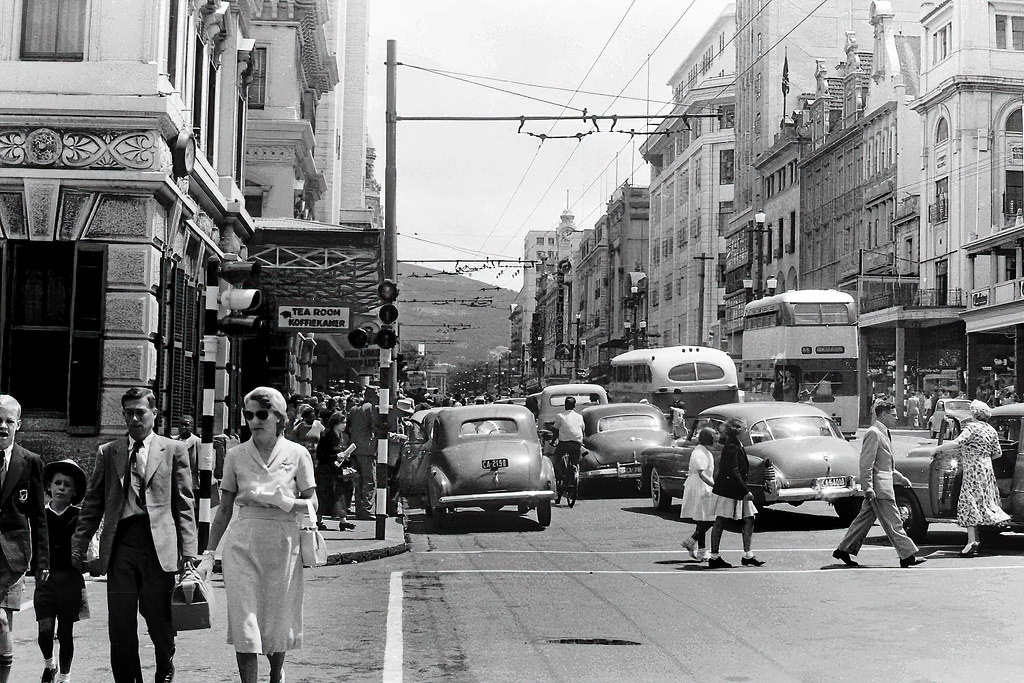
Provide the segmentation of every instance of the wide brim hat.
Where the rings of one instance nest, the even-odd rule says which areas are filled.
[[[82,500],[86,492],[87,484],[87,478],[83,469],[73,459],[63,459],[48,463],[44,466],[43,475],[44,482],[48,482],[54,474],[61,473],[68,475],[74,480],[76,488],[76,493],[70,502],[75,505],[79,504]]]

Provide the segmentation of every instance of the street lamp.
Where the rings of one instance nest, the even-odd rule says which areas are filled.
[[[767,219],[766,214],[762,211],[757,211],[754,217],[755,227],[751,231],[757,235],[756,244],[756,249],[754,250],[755,264],[754,276],[751,280],[749,288],[752,288],[756,281],[758,289],[752,293],[755,298],[761,298],[762,294],[761,285],[764,276],[763,269],[763,252],[764,250],[763,235],[769,231],[765,227]],[[745,278],[744,282],[746,287],[747,280]]]

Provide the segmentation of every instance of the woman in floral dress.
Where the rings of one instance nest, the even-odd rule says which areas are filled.
[[[992,464],[993,457],[1001,457],[1001,451],[998,435],[994,428],[987,423],[990,413],[989,405],[975,399],[970,406],[972,417],[963,420],[961,435],[936,447],[936,453],[959,451],[962,474],[962,484],[957,507],[957,524],[967,529],[968,542],[960,554],[965,557],[976,556],[979,546],[977,530],[978,525],[990,526],[1002,524],[1011,518],[1001,509],[1000,498]]]

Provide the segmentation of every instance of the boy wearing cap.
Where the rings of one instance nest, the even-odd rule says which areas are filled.
[[[38,625],[38,644],[45,661],[41,683],[68,683],[74,653],[73,624],[88,613],[84,579],[81,572],[73,567],[71,561],[71,545],[78,518],[79,506],[85,493],[87,482],[85,473],[74,460],[66,459],[47,464],[43,470],[44,487],[50,499],[46,507],[46,514],[49,537],[50,575],[46,580],[37,582],[33,603]],[[53,655],[55,634],[59,645],[59,666]]]

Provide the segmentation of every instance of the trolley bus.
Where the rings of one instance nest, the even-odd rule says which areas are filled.
[[[750,302],[745,306],[742,347],[745,400],[767,400],[807,402],[831,415],[846,434],[854,433],[858,425],[858,388],[857,375],[858,341],[857,314],[854,299],[848,294],[834,290],[794,290]]]
[[[706,408],[727,403],[734,403],[739,401],[738,375],[735,361],[725,352],[713,348],[690,346],[675,346],[632,350],[614,357],[611,361],[612,379],[607,388],[612,401],[638,402],[643,398],[669,414],[671,404],[679,397],[686,403],[686,415],[693,417]]]

